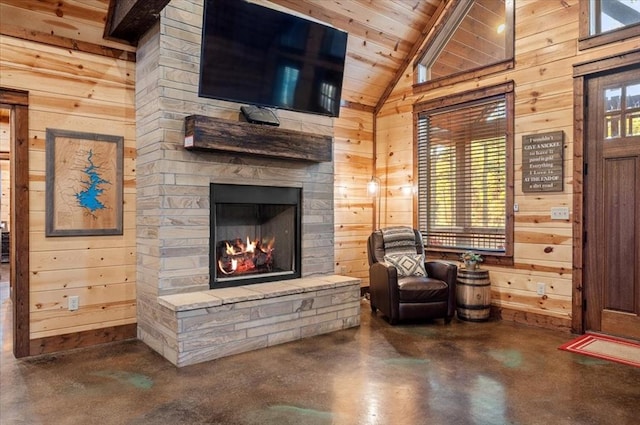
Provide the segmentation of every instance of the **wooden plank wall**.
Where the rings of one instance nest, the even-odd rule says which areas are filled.
[[[31,38],[33,30],[40,33],[41,40],[51,39],[47,35],[74,41],[76,46],[83,44],[95,47],[98,52],[103,46],[135,52],[135,47],[126,45],[116,41],[107,40],[103,38],[106,16],[109,0],[78,0],[50,1],[5,0],[0,0],[0,14],[2,18],[3,33],[28,33]]]
[[[135,269],[136,265],[135,238],[135,118],[134,99],[135,63],[81,52],[3,35],[0,39],[2,86],[29,91],[29,164],[30,210],[19,219],[29,220],[30,234],[30,340],[135,323],[136,319]],[[45,135],[48,128],[123,136],[125,141],[124,166],[124,234],[119,236],[66,237],[45,238]],[[80,306],[79,311],[71,312],[67,310],[67,298],[70,294],[79,296]],[[2,16],[22,16],[23,11],[3,4]],[[82,33],[85,27],[93,33],[97,31],[76,21],[76,33]],[[35,14],[27,14],[24,18],[37,19]]]
[[[515,215],[515,232],[514,267],[486,267],[491,272],[493,305],[521,312],[539,314],[562,326],[570,326],[572,286],[572,214],[569,221],[550,220],[550,208],[560,206],[572,208],[573,132],[573,93],[572,68],[574,64],[639,48],[640,39],[631,39],[608,46],[581,51],[577,47],[579,11],[579,0],[556,0],[542,1],[516,0],[516,21],[515,68],[495,75],[436,89],[418,96],[412,94],[413,72],[408,69],[377,117],[376,147],[378,152],[376,171],[386,185],[386,201],[383,205],[383,212],[388,224],[412,223],[413,209],[412,199],[403,199],[397,189],[411,179],[413,163],[412,105],[417,102],[514,80],[515,84],[515,202],[519,204],[519,211]],[[564,166],[564,191],[549,193],[522,193],[522,135],[563,130],[565,137]],[[546,296],[535,295],[538,282],[546,283]]]
[[[335,273],[360,278],[362,286],[368,286],[368,267],[366,248],[366,241],[373,228],[373,206],[372,198],[367,191],[367,184],[373,174],[373,112],[342,107],[339,116],[334,122],[334,150],[335,180],[334,195],[335,249],[334,253],[336,262]]]

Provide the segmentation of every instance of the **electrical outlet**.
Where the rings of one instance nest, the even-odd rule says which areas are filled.
[[[538,282],[537,285],[537,295],[545,295],[545,287],[546,287],[545,283],[542,282]]]
[[[551,210],[551,219],[563,220],[568,219],[569,219],[569,208],[567,207],[552,207]]]
[[[75,311],[79,309],[79,296],[69,296],[68,299],[68,310],[71,311]]]

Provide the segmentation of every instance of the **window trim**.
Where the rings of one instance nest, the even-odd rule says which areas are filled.
[[[609,31],[598,34],[590,35],[590,19],[591,1],[579,1],[579,29],[578,50],[585,50],[596,47],[602,46],[634,37],[640,36],[640,23],[633,24]]]
[[[513,265],[514,239],[514,221],[513,205],[515,192],[514,179],[514,152],[515,146],[514,135],[514,81],[508,81],[506,83],[442,97],[415,104],[413,108],[413,127],[414,141],[413,145],[414,165],[414,175],[418,177],[418,123],[420,114],[433,110],[460,105],[501,95],[505,96],[507,118],[506,123],[506,156],[505,160],[506,170],[505,225],[505,252],[501,253],[480,251],[484,258],[486,264],[501,265]],[[459,261],[459,254],[465,250],[449,248],[435,249],[425,247],[425,251],[428,257],[454,261]],[[414,227],[418,228],[418,197],[414,196]]]
[[[413,94],[421,93],[434,88],[455,84],[461,82],[504,71],[515,68],[515,13],[514,0],[505,0],[505,32],[510,32],[510,37],[507,37],[506,50],[507,59],[492,63],[488,65],[459,72],[448,76],[422,82],[417,81],[419,73],[417,69],[431,49],[445,46],[447,42],[442,42],[443,37],[448,38],[457,27],[454,27],[454,20],[450,18],[454,15],[462,0],[451,0],[451,5],[445,12],[436,25],[434,30],[423,47],[416,56],[418,58],[413,62],[414,75]]]

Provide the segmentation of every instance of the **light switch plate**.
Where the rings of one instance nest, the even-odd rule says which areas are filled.
[[[75,311],[79,309],[79,296],[69,296],[68,299],[68,310],[71,311]]]

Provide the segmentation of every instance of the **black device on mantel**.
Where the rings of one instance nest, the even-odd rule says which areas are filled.
[[[205,0],[199,82],[199,96],[252,105],[337,117],[339,116],[348,33],[323,24],[242,0]],[[270,118],[262,124],[274,125]]]
[[[274,111],[268,108],[259,106],[241,106],[241,111],[246,120],[251,123],[261,124],[275,126],[279,126],[280,124],[279,120],[276,115]]]

